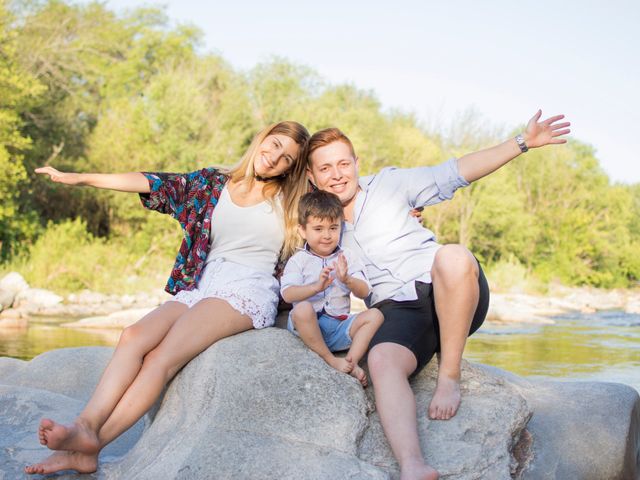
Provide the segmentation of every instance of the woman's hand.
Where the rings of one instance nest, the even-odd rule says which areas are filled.
[[[48,175],[50,179],[54,182],[69,185],[76,185],[80,184],[80,175],[76,173],[69,173],[61,172],[54,168],[49,166],[46,166],[35,169],[35,173]]]
[[[559,137],[571,133],[569,128],[570,122],[555,123],[565,118],[564,115],[559,115],[553,116],[543,121],[539,121],[543,111],[538,110],[534,116],[530,119],[524,132],[523,137],[528,148],[535,148],[544,146],[550,144],[562,144],[567,142],[567,140]]]
[[[125,192],[146,193],[150,193],[150,186],[148,181],[142,173],[135,172],[131,173],[112,174],[90,173],[71,173],[61,172],[52,167],[46,166],[35,169],[35,173],[48,175],[53,182],[69,185],[79,185]]]

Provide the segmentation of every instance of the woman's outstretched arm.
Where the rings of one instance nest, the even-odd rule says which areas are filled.
[[[149,183],[145,176],[141,173],[102,174],[61,172],[52,167],[47,166],[35,169],[35,173],[48,175],[53,182],[69,185],[82,186],[90,186],[103,189],[107,189],[126,192],[139,193],[150,193],[150,188]]]
[[[496,146],[466,155],[458,159],[458,170],[461,176],[470,183],[495,171],[522,153],[521,148],[514,137]],[[569,122],[556,123],[563,119],[564,115],[553,116],[543,121],[539,121],[542,114],[540,109],[528,122],[525,132],[521,135],[527,148],[536,148],[551,144],[559,144],[566,143],[567,139],[557,138],[570,133]]]

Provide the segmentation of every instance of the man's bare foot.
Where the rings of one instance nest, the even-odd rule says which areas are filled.
[[[79,452],[62,451],[54,453],[41,462],[31,465],[25,467],[24,471],[28,474],[47,474],[65,470],[74,470],[80,473],[92,473],[97,470],[98,458],[98,454],[86,454]]]
[[[345,358],[336,357],[332,355],[324,360],[330,365],[330,366],[339,371],[345,373],[350,373],[354,367],[353,363],[349,361]]]
[[[357,379],[362,385],[363,387],[367,387],[368,383],[368,380],[365,371],[358,365],[354,365],[353,369],[351,370],[350,375]]]
[[[439,479],[439,473],[433,468],[423,462],[414,462],[416,463],[405,464],[401,471],[400,480],[435,480]]]
[[[439,375],[438,377],[436,389],[428,409],[429,418],[440,420],[447,420],[453,417],[456,413],[460,404],[461,399],[459,379],[451,378],[444,375]]]
[[[65,426],[48,419],[42,419],[39,427],[38,434],[40,443],[53,450],[65,450],[89,454],[93,454],[99,452],[99,441],[95,432],[78,420],[70,426]]]

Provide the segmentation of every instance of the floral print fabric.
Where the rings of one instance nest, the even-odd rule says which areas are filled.
[[[184,235],[176,260],[165,290],[173,295],[183,290],[191,290],[195,288],[201,276],[210,247],[211,223],[212,215],[228,176],[216,168],[210,167],[186,174],[142,172],[149,182],[150,192],[146,194],[140,194],[141,203],[146,208],[170,215],[178,221],[183,229]]]

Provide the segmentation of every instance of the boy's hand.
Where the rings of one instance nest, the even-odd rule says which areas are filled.
[[[345,255],[342,253],[340,253],[334,265],[336,270],[336,276],[343,284],[347,283],[349,278],[348,271],[348,264]]]
[[[334,280],[334,277],[331,276],[331,272],[334,270],[334,266],[327,266],[321,270],[319,278],[315,283],[317,289],[317,293],[324,291]]]

